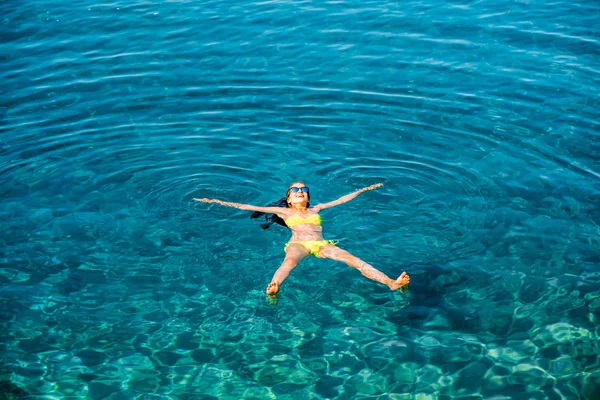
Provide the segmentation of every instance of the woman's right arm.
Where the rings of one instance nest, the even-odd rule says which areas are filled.
[[[247,204],[235,203],[231,202],[227,202],[216,199],[212,199],[204,198],[200,199],[194,198],[193,200],[201,202],[210,203],[214,203],[229,207],[237,208],[237,209],[253,211],[257,211],[265,213],[272,213],[276,214],[282,218],[287,216],[286,209],[281,207],[260,207]]]

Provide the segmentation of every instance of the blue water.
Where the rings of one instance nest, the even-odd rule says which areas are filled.
[[[51,0],[0,3],[0,178],[0,391],[5,399],[335,399],[600,399],[600,37],[598,1],[477,1],[280,1],[62,2]],[[299,179],[311,187],[312,203],[327,202],[367,185],[383,182],[385,186],[323,213],[325,236],[392,277],[406,270],[412,278],[408,293],[392,292],[341,263],[312,257],[292,272],[275,305],[263,293],[281,260],[290,231],[275,225],[265,231],[243,211],[193,202],[195,196],[262,205],[283,197],[288,184]]]

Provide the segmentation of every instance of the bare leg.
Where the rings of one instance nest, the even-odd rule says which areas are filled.
[[[291,243],[288,247],[286,252],[286,256],[282,264],[275,273],[270,284],[269,284],[265,292],[269,295],[275,295],[279,291],[279,287],[301,260],[310,254],[308,250],[303,245]]]
[[[326,245],[321,248],[318,254],[318,257],[323,258],[328,258],[346,263],[350,267],[358,269],[363,276],[388,286],[392,290],[396,290],[406,285],[410,282],[410,278],[404,271],[398,279],[394,280],[357,257],[348,252],[333,245]]]

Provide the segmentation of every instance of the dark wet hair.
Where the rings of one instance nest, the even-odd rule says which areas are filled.
[[[287,228],[288,227],[283,219],[275,214],[269,214],[261,212],[255,211],[249,218],[254,219],[264,216],[267,222],[261,224],[262,229],[267,229],[274,223],[278,224]],[[267,207],[275,207],[290,208],[289,204],[287,200],[289,196],[291,189],[295,183],[300,183],[305,184],[300,181],[294,181],[288,188],[286,192],[286,196],[277,201],[268,204]],[[308,197],[307,208],[310,207],[310,193],[308,193]]]
[[[274,223],[278,224],[282,226],[287,227],[283,219],[275,214],[269,214],[257,211],[250,216],[250,218],[255,219],[260,217],[264,215],[267,222],[260,225],[263,229],[267,229]],[[268,204],[267,207],[276,207],[289,208],[287,201],[287,196],[279,200]]]

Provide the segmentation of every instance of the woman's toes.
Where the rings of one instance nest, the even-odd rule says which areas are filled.
[[[273,294],[278,292],[278,283],[276,282],[271,282],[268,286],[266,290],[266,293],[269,294]]]
[[[406,285],[410,282],[410,278],[406,272],[403,272],[397,280],[397,282],[401,285]]]

